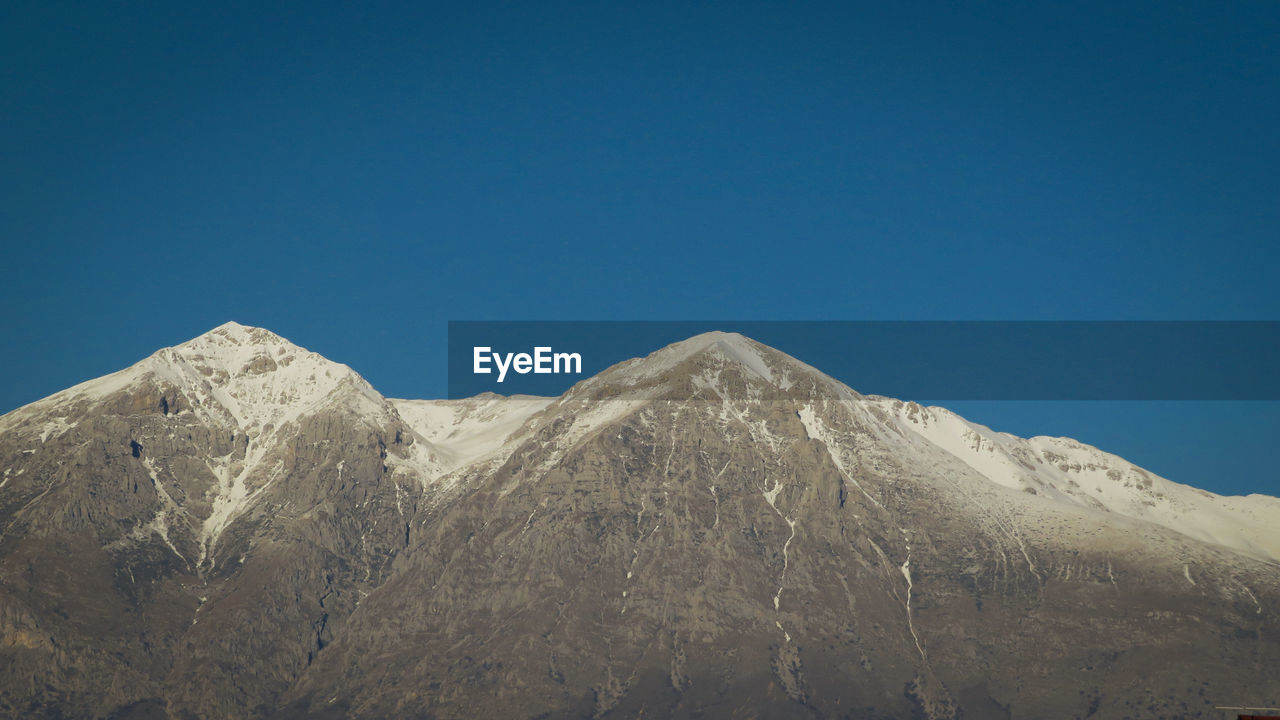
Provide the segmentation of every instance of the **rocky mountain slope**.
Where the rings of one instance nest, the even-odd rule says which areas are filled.
[[[482,396],[460,401],[385,400],[354,372],[260,329],[229,324],[118,372],[0,416],[0,713],[7,717],[427,717],[1218,718],[1213,705],[1280,703],[1280,500],[1269,497],[1225,498],[1173,483],[1096,449],[1062,438],[1019,439],[963,420],[945,410],[856,393],[811,367],[740,336],[711,332],[616,366],[554,398]]]

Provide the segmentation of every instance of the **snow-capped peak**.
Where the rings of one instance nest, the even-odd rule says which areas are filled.
[[[1247,499],[1224,497],[1169,481],[1115,456],[1067,438],[1020,438],[968,421],[947,410],[876,396],[865,396],[795,358],[736,333],[709,332],[668,346],[643,358],[626,361],[581,384],[567,406],[573,409],[575,437],[583,437],[643,406],[649,397],[680,398],[677,393],[690,378],[693,392],[709,388],[724,402],[742,403],[734,413],[779,391],[778,397],[798,397],[792,388],[799,383],[800,395],[810,392],[838,400],[860,417],[889,431],[882,436],[901,457],[918,457],[920,466],[934,466],[939,451],[971,469],[975,478],[1037,498],[1035,502],[1059,503],[1119,515],[1165,527],[1190,537],[1273,561],[1280,560],[1280,533],[1274,529],[1280,514],[1280,499],[1260,496]],[[799,411],[810,437],[826,437],[811,408]]]
[[[618,364],[597,376],[609,384],[627,386],[644,385],[669,373],[679,366],[696,359],[712,359],[712,367],[734,366],[760,386],[786,390],[798,377],[811,375],[826,378],[822,373],[792,357],[740,334],[731,332],[712,331],[700,334],[667,346],[648,355]],[[719,376],[704,364],[703,371]],[[714,382],[708,376],[705,382]]]
[[[251,346],[282,346],[297,347],[280,336],[264,328],[247,326],[233,321],[229,321],[177,346],[178,348],[191,349],[201,348],[210,349],[220,347],[225,348]]]
[[[678,361],[702,353],[713,353],[735,362],[748,369],[751,373],[768,382],[773,382],[774,376],[766,360],[766,353],[778,353],[738,333],[713,331],[695,336],[689,339],[672,345],[665,349],[667,355]]]
[[[51,412],[59,417],[80,414],[79,406],[97,403],[122,393],[157,392],[153,385],[159,383],[161,393],[171,387],[183,400],[173,412],[193,412],[212,421],[246,430],[281,426],[326,403],[340,398],[355,405],[360,412],[378,411],[385,405],[382,397],[352,369],[296,345],[268,330],[228,322],[181,344],[160,350],[127,368],[72,387],[7,414],[1,426],[6,426],[31,413]]]
[[[151,371],[183,392],[196,407],[222,407],[241,428],[278,427],[315,408],[345,389],[372,409],[380,406],[383,398],[349,366],[336,363],[296,345],[268,330],[229,322],[177,346],[160,350],[142,363]]]
[[[246,372],[265,371],[275,369],[271,367],[276,358],[294,357],[300,354],[314,355],[266,329],[246,326],[233,322],[228,322],[176,346],[159,350],[153,356],[169,362],[177,358],[199,365],[206,375],[223,373],[234,375]]]

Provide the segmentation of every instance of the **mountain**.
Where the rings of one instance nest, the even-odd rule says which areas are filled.
[[[457,401],[386,400],[351,370],[259,329],[229,324],[119,371],[0,416],[0,713],[7,717],[411,717],[1218,718],[1213,706],[1280,703],[1280,499],[1223,497],[1168,481],[1109,454],[1065,438],[1021,439],[968,422],[943,409],[861,394],[793,358],[738,335],[710,332],[615,366],[553,398],[483,396]]]

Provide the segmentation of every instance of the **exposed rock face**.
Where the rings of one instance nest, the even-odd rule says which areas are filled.
[[[265,331],[228,325],[177,348],[164,350],[123,372],[72,389],[1,418],[4,485],[0,490],[0,631],[9,666],[0,681],[0,710],[10,715],[99,716],[138,703],[167,707],[175,716],[232,717],[270,706],[287,691],[317,652],[335,636],[360,597],[381,583],[393,558],[406,544],[407,522],[421,493],[422,478],[397,472],[396,459],[409,455],[414,438],[390,406],[352,371],[304,351]]]
[[[386,401],[354,373],[260,330],[228,325],[121,372],[0,417],[0,712],[8,716],[267,717],[496,717],[1217,718],[1213,705],[1280,703],[1280,501],[1270,497],[1222,498],[1171,483],[1098,451],[1061,438],[1021,440],[972,425],[943,410],[860,395],[797,361],[739,336],[706,334],[610,369],[556,399],[483,397],[453,402]]]

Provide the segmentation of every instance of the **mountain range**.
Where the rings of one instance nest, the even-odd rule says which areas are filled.
[[[353,371],[259,328],[228,324],[117,371],[0,416],[0,715],[7,717],[215,718],[1221,718],[1215,706],[1280,704],[1280,498],[1224,497],[1164,479],[1123,459],[1068,438],[1020,438],[969,422],[946,409],[860,393],[784,353],[731,333],[705,333],[609,368],[554,398],[487,394],[463,400],[389,400]]]

